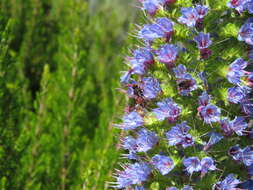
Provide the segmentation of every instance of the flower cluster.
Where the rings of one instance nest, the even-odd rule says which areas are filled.
[[[251,46],[248,56],[251,61],[247,61],[243,56],[236,59],[229,65],[226,75],[227,80],[224,80],[223,69],[218,78],[211,82],[213,72],[222,68],[228,68],[211,65],[222,60],[227,66],[227,62],[233,55],[215,58],[217,53],[216,44],[224,43],[231,39],[226,39],[212,45],[214,41],[223,37],[216,33],[221,31],[219,26],[224,20],[215,21],[216,26],[210,29],[210,24],[204,25],[204,19],[208,12],[214,10],[218,14],[218,10],[198,4],[192,7],[185,7],[181,9],[181,15],[176,18],[177,11],[166,14],[162,11],[177,6],[165,7],[176,2],[176,0],[139,0],[142,5],[142,9],[151,16],[147,17],[150,23],[138,27],[137,37],[140,42],[138,48],[132,51],[131,55],[126,58],[126,63],[130,68],[121,75],[122,90],[127,96],[127,103],[126,112],[122,119],[122,123],[114,125],[123,130],[120,145],[124,152],[123,157],[129,159],[129,164],[123,164],[123,170],[116,170],[115,176],[116,180],[114,187],[119,189],[140,190],[153,186],[153,182],[160,182],[159,179],[171,178],[158,188],[169,190],[187,190],[212,188],[214,190],[232,190],[249,186],[251,181],[240,182],[233,174],[229,174],[223,165],[224,151],[231,157],[226,162],[243,164],[249,176],[253,176],[253,150],[251,146],[246,146],[247,141],[253,138],[253,128],[248,124],[249,118],[253,117],[252,89],[253,83],[253,69],[251,63],[253,59],[253,46]],[[249,46],[253,44],[253,19],[248,19],[238,32],[238,41],[245,41]],[[253,0],[232,0],[227,3],[228,7],[236,9],[240,14],[244,11],[253,12]],[[219,89],[215,89],[214,81],[234,85],[226,87],[228,101],[224,101],[224,94],[220,94]],[[232,146],[242,139],[246,139],[243,144],[247,147],[241,149],[239,145]],[[235,104],[239,104],[244,116],[237,112]],[[191,39],[184,39],[180,30],[188,35]],[[178,176],[180,180],[171,180],[173,176]],[[221,146],[225,149],[221,151],[217,151]],[[181,180],[181,184],[174,183]],[[161,17],[155,18],[158,13]],[[208,182],[208,187],[203,185]],[[203,183],[199,186],[196,182]],[[223,173],[228,177],[222,177]],[[191,180],[185,180],[186,176]],[[228,16],[226,12],[221,13]]]

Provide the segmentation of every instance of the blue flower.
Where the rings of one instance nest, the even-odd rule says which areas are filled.
[[[200,112],[199,111],[200,116],[204,121],[205,123],[209,124],[213,122],[218,122],[220,119],[221,110],[217,107],[215,105],[209,104],[205,106],[201,106],[198,108]]]
[[[163,100],[162,101],[157,103],[158,107],[158,108],[153,109],[153,112],[158,120],[161,120],[168,119],[168,121],[172,122],[176,121],[179,116],[180,115],[182,111],[181,107],[179,107],[171,98],[167,98]]]
[[[237,104],[241,102],[244,98],[245,99],[248,93],[248,92],[247,88],[243,86],[244,87],[237,86],[235,87],[229,88],[228,91],[228,96],[227,98],[229,102]]]
[[[174,67],[174,65],[178,55],[178,47],[172,44],[167,44],[162,46],[158,49],[157,54],[158,57],[157,58],[159,62],[166,64],[167,67],[170,68]]]
[[[244,99],[240,102],[240,106],[243,112],[247,115],[251,117],[253,117],[253,102],[250,100],[246,98]]]
[[[194,172],[198,172],[201,171],[201,164],[200,160],[196,157],[190,157],[183,160],[183,165],[185,166],[188,173],[191,174]]]
[[[143,94],[144,98],[148,99],[152,99],[156,98],[158,94],[162,91],[159,83],[157,79],[150,77],[146,77],[142,79],[141,89],[143,90]]]
[[[217,182],[213,187],[212,190],[236,190],[236,186],[240,183],[240,181],[234,177],[234,174],[230,174],[222,181]]]
[[[153,146],[158,143],[158,137],[155,132],[150,131],[143,128],[141,129],[137,132],[138,138],[136,140],[137,148],[137,152],[146,152],[151,149],[152,149]]]
[[[248,11],[249,14],[253,14],[253,0],[249,0],[245,3],[244,8],[244,9]]]
[[[173,33],[174,29],[173,30],[174,23],[169,19],[165,17],[161,17],[163,18],[157,18],[156,20],[156,24],[160,26],[160,27],[164,33],[163,38],[166,38],[167,41],[169,41]]]
[[[209,135],[207,136],[210,136],[209,140],[205,145],[203,149],[206,151],[211,147],[217,143],[224,138],[222,135],[216,132],[211,132],[207,134]]]
[[[211,99],[211,98],[207,93],[205,90],[204,92],[202,92],[201,96],[199,96],[198,102],[200,106],[205,106],[209,104]]]
[[[151,42],[155,39],[160,38],[164,38],[168,41],[170,40],[171,36],[173,33],[173,27],[174,23],[169,19],[165,17],[161,17],[163,18],[158,18],[156,19],[156,23],[152,24],[147,24],[139,31],[138,36],[140,39],[144,39],[144,41]]]
[[[208,33],[206,34],[202,32],[200,32],[199,35],[194,37],[194,41],[196,42],[199,49],[206,49],[212,44],[212,40],[210,38],[210,34]]]
[[[150,49],[146,48],[142,48],[134,50],[133,55],[134,55],[134,59],[141,64],[145,65],[146,66],[152,65],[154,63],[154,59],[153,54],[152,54]]]
[[[248,19],[245,24],[241,27],[238,33],[238,40],[241,41],[245,41],[247,44],[252,45],[253,45],[253,22],[252,18],[250,19]]]
[[[154,166],[154,167],[158,169],[162,175],[166,175],[167,174],[174,168],[174,164],[173,160],[169,157],[162,155],[160,155],[156,154],[156,155],[152,157],[152,161],[151,162]]]
[[[187,25],[189,27],[195,27],[196,24],[199,18],[199,15],[196,9],[191,7],[187,8],[181,8],[181,10],[182,16],[178,18],[178,21],[183,24]]]
[[[174,68],[173,70],[176,76],[177,80],[178,92],[179,90],[180,95],[185,96],[189,96],[191,92],[197,89],[197,84],[195,79],[187,72],[186,71],[186,67],[183,65],[181,64],[177,66],[179,67]]]
[[[147,11],[149,15],[150,14],[152,16],[153,16],[157,13],[158,9],[162,6],[161,1],[162,0],[146,0],[144,1],[143,2],[143,9]]]
[[[119,189],[123,188],[128,187],[135,184],[139,184],[147,180],[151,172],[151,169],[148,164],[144,162],[139,162],[141,163],[128,164],[124,166],[123,167],[124,170],[122,172],[121,170],[117,170],[116,175],[115,177],[117,181],[115,187]]]
[[[133,74],[142,75],[144,75],[146,72],[146,66],[143,64],[139,62],[135,59],[130,59],[128,63],[131,68],[130,72]]]
[[[244,165],[249,166],[252,164],[253,164],[253,151],[251,147],[249,146],[247,146],[243,149],[240,148],[239,145],[236,145],[234,146],[229,149],[229,153],[232,157],[234,160],[242,162]]]
[[[135,153],[137,150],[138,144],[137,146],[136,139],[131,136],[127,136],[125,137],[120,141],[122,141],[122,145],[123,149],[128,150],[130,151],[128,152],[132,152]]]
[[[163,38],[165,34],[164,33],[160,26],[157,24],[147,24],[139,31],[138,36],[141,39],[143,39],[148,42],[152,42],[155,39],[159,38]]]
[[[197,4],[195,7],[196,10],[198,14],[200,19],[201,19],[205,18],[203,17],[206,16],[209,10],[210,9],[206,6],[201,5]]]
[[[123,123],[121,124],[116,124],[115,126],[121,129],[126,130],[132,130],[137,128],[138,127],[142,126],[144,122],[143,119],[143,117],[139,115],[136,111],[133,111],[129,113],[124,115],[122,121],[123,119]]]
[[[175,187],[168,187],[170,188],[166,188],[166,190],[179,190]]]
[[[251,164],[251,165],[247,167],[247,172],[249,176],[253,176],[253,164]]]
[[[203,177],[208,171],[212,171],[216,170],[216,166],[214,164],[214,160],[210,157],[206,157],[202,159],[201,162],[201,176]]]
[[[129,83],[131,76],[131,71],[124,71],[120,78],[120,82],[123,84],[125,84]]]
[[[235,133],[239,136],[242,136],[243,134],[244,128],[245,130],[248,126],[247,121],[246,123],[244,117],[234,117],[236,118],[232,121],[230,121],[230,120],[226,118],[222,120],[221,121],[221,127],[226,136],[229,136],[233,134],[234,133]]]
[[[246,71],[244,70],[247,66],[248,64],[249,63],[245,61],[241,58],[239,58],[234,61],[234,62],[230,64],[229,69],[229,73],[228,71],[227,77],[228,81],[232,83],[232,84],[239,85],[241,84],[241,77],[245,76]]]
[[[168,141],[168,144],[171,146],[178,145],[182,145],[184,149],[185,148],[194,144],[194,141],[192,137],[188,132],[190,129],[190,127],[185,123],[187,122],[184,122],[180,124],[175,125],[177,126],[172,127],[170,131],[166,132],[166,136]]]
[[[228,7],[230,8],[234,8],[235,9],[240,13],[242,13],[245,9],[245,2],[246,4],[247,0],[230,0],[227,4]]]
[[[146,189],[142,186],[137,186],[136,185],[135,190],[144,190]]]

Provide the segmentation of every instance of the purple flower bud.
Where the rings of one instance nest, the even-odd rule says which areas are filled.
[[[144,129],[142,129],[137,132],[138,138],[136,140],[137,148],[137,152],[146,152],[151,149],[152,149],[153,146],[158,143],[158,135],[157,137],[156,133],[150,131],[143,128]]]
[[[203,119],[205,123],[209,124],[213,122],[218,122],[220,119],[221,110],[217,107],[215,105],[209,104],[205,106],[200,106],[199,109],[201,118]]]
[[[240,29],[238,35],[238,40],[241,41],[245,41],[247,44],[252,45],[253,45],[253,22],[250,20],[244,24]]]
[[[179,66],[173,69],[174,72],[176,76],[177,80],[178,89],[179,93],[183,96],[189,96],[191,91],[193,91],[197,89],[197,85],[196,81],[190,74],[186,72],[186,69],[184,65],[180,64]]]
[[[206,157],[202,159],[201,162],[201,176],[203,177],[209,170],[212,171],[216,170],[216,165],[215,167],[213,159],[209,157]]]
[[[239,58],[234,61],[234,62],[230,64],[229,69],[229,73],[228,71],[227,77],[228,81],[236,85],[240,85],[241,83],[241,76],[242,78],[245,74],[246,73],[244,69],[247,67],[248,63],[248,62],[245,61],[241,58]]]
[[[199,15],[196,9],[191,7],[187,8],[181,8],[181,10],[182,16],[178,18],[178,22],[179,22],[188,26],[189,27],[195,27],[196,24],[199,18]]]
[[[186,122],[181,123],[183,124],[177,124],[176,126],[172,127],[170,131],[166,132],[166,136],[168,141],[169,146],[182,145],[184,149],[185,148],[194,144],[194,141],[192,137],[188,132],[190,128],[186,123]]]
[[[153,54],[152,54],[150,49],[146,48],[142,48],[138,49],[133,52],[134,58],[137,62],[142,64],[146,66],[147,68],[150,64],[151,66],[154,62],[154,59]]]
[[[221,127],[226,136],[230,136],[231,135],[235,132],[238,136],[242,136],[243,134],[244,129],[246,129],[248,125],[244,118],[242,117],[234,117],[236,118],[232,121],[230,121],[226,118],[222,120],[221,121]]]
[[[178,47],[172,44],[167,44],[162,46],[161,46],[157,52],[158,57],[157,57],[159,62],[166,64],[166,65],[169,69],[173,67],[174,67],[175,62],[178,55]]]
[[[152,99],[156,98],[158,94],[162,91],[159,83],[157,79],[150,77],[145,77],[147,78],[143,78],[142,82],[141,87],[143,90],[143,96],[147,99]]]
[[[152,160],[151,162],[154,166],[154,167],[158,169],[162,175],[166,175],[167,174],[174,168],[174,164],[173,160],[169,157],[162,155],[160,155],[156,154],[153,158],[152,156]]]
[[[236,186],[240,183],[240,181],[234,177],[234,174],[230,174],[222,181],[217,182],[213,187],[212,190],[236,190]]]
[[[237,86],[235,87],[229,88],[228,91],[228,96],[227,98],[229,102],[237,104],[241,102],[244,98],[246,98],[248,91],[246,87],[243,87]]]
[[[200,160],[196,157],[190,157],[183,160],[184,167],[185,166],[188,173],[191,174],[194,172],[198,172],[201,171],[201,165]]]
[[[204,93],[203,91],[201,96],[199,96],[198,102],[200,106],[205,106],[209,104],[211,99],[211,98],[207,93],[205,90]]]
[[[198,44],[197,45],[200,50],[202,49],[206,49],[212,44],[212,40],[210,39],[210,35],[209,33],[205,34],[201,32],[200,31],[199,35],[194,37],[194,41]]]
[[[116,188],[120,189],[123,188],[130,186],[130,185],[139,184],[147,180],[151,172],[151,169],[148,164],[144,162],[142,162],[138,163],[130,164],[123,166],[124,171],[118,170],[117,169],[116,175],[115,177],[117,181],[115,187]]]
[[[182,111],[181,107],[179,107],[171,98],[167,98],[163,100],[162,101],[157,103],[158,108],[153,109],[153,112],[158,120],[163,120],[167,118],[170,122],[172,122],[176,121],[179,116],[180,115]]]
[[[242,13],[244,11],[244,7],[247,0],[230,0],[227,4],[228,7],[230,8],[234,8],[235,9],[240,13]]]
[[[121,124],[116,124],[115,126],[121,129],[126,130],[132,130],[137,128],[138,127],[142,126],[144,122],[142,117],[135,111],[133,111],[129,113],[124,115],[122,121],[123,119],[123,123]]]

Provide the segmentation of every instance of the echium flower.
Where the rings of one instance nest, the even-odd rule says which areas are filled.
[[[138,127],[142,126],[144,122],[143,119],[143,117],[139,115],[136,111],[133,111],[124,115],[122,121],[123,119],[123,123],[121,124],[115,124],[115,126],[121,129],[126,130],[132,130],[137,128]]]
[[[229,8],[233,8],[235,9],[240,13],[242,13],[245,9],[245,5],[248,0],[230,0],[227,4],[227,5]]]
[[[183,65],[181,64],[177,66],[179,67],[174,68],[173,70],[177,79],[177,84],[180,95],[185,96],[189,96],[191,92],[197,89],[197,83],[195,79],[186,71],[186,67]]]
[[[200,117],[204,120],[205,123],[210,124],[213,122],[218,122],[220,119],[221,110],[217,106],[210,104],[209,104],[205,106],[200,106],[198,109]]]
[[[229,71],[227,75],[227,78],[230,83],[237,85],[241,85],[241,77],[245,76],[246,72],[244,69],[247,67],[248,63],[248,62],[245,61],[241,58],[236,59],[233,63],[231,63],[229,67]]]
[[[177,1],[175,0],[140,0],[138,1],[142,2],[143,6],[143,9],[147,11],[147,13],[151,15],[152,16],[154,16],[160,8],[166,5],[172,4],[173,3]]]
[[[224,138],[220,133],[215,132],[211,132],[207,134],[210,138],[209,139],[209,140],[204,146],[203,150],[206,151],[212,147],[212,146],[216,144]]]
[[[208,47],[212,44],[212,40],[210,39],[210,35],[208,32],[207,34],[200,32],[199,35],[194,37],[194,40],[197,44],[199,51],[200,49],[200,54],[202,59],[206,59],[210,57],[212,53],[211,50],[208,49]]]
[[[176,126],[172,127],[170,131],[166,132],[166,137],[170,146],[178,145],[182,145],[183,148],[194,145],[194,141],[192,137],[188,132],[190,129],[190,128],[186,123],[186,122],[181,123],[183,124],[177,124]]]
[[[158,38],[165,38],[168,42],[173,32],[173,22],[169,19],[165,17],[161,17],[163,18],[158,18],[156,19],[156,23],[152,24],[146,24],[138,33],[138,38],[142,39],[147,42],[149,43]]]
[[[151,49],[147,48],[140,48],[133,51],[133,58],[138,62],[146,66],[147,68],[150,64],[151,66],[154,62],[154,58],[153,55],[151,51]]]
[[[244,86],[240,87],[242,86],[235,86],[237,87],[232,87],[228,89],[228,93],[227,98],[229,102],[236,104],[240,103],[241,101],[247,97],[248,92],[248,88]]]
[[[185,159],[184,158],[183,163],[186,168],[186,171],[190,174],[192,175],[193,172],[197,172],[201,171],[201,176],[203,177],[209,170],[211,171],[216,170],[216,165],[215,167],[214,162],[212,158],[208,157],[203,158],[201,161],[196,157],[190,157]]]
[[[252,45],[253,45],[253,19],[251,18],[247,20],[245,24],[241,27],[238,33],[238,40],[241,41],[245,41],[247,44]]]
[[[174,67],[176,59],[177,59],[178,53],[178,47],[172,44],[168,44],[161,46],[157,51],[157,56],[158,56],[157,58],[159,62],[164,63],[167,67],[167,68],[171,69],[170,68]]]
[[[181,10],[182,16],[179,18],[178,19],[179,22],[188,26],[189,27],[193,27],[198,26],[196,27],[200,26],[200,28],[202,28],[202,24],[204,16],[206,15],[209,9],[208,8],[208,7],[200,5],[196,5],[196,7],[195,8],[191,7],[185,8],[181,8]]]
[[[205,91],[203,92],[202,92],[201,96],[199,96],[198,102],[200,106],[205,106],[209,104],[211,99],[210,95],[207,95],[209,94]]]
[[[253,151],[251,147],[250,146],[246,146],[246,147],[242,149],[238,146],[240,145],[236,145],[234,146],[229,149],[229,153],[232,158],[237,161],[241,162],[246,166],[251,166],[253,163]]]
[[[253,117],[253,101],[247,98],[243,99],[240,103],[240,106],[243,112],[248,116]]]
[[[165,99],[164,99],[160,102],[157,103],[158,108],[153,109],[153,112],[158,120],[161,120],[168,119],[168,121],[173,122],[175,122],[178,118],[180,115],[182,111],[181,107],[179,107],[171,98],[167,98]]]
[[[142,128],[143,129],[140,129],[137,133],[138,138],[136,140],[137,148],[137,152],[146,152],[151,149],[152,149],[153,146],[158,143],[158,137],[155,132],[150,131],[146,129]]]
[[[238,189],[236,187],[240,182],[239,180],[234,177],[234,174],[230,174],[222,181],[217,182],[214,186],[213,184],[212,190],[234,190]]]
[[[159,170],[162,175],[166,175],[167,174],[172,170],[173,170],[174,166],[174,162],[170,157],[163,155],[155,154],[157,155],[153,156],[151,161],[152,165],[154,165],[155,168]]]
[[[152,99],[156,98],[158,94],[162,91],[159,83],[157,79],[150,77],[145,77],[142,79],[142,83],[140,84],[141,88],[143,91],[143,95],[145,99]]]
[[[139,162],[141,163],[128,164],[123,166],[123,169],[125,170],[117,170],[115,176],[116,180],[115,185],[114,187],[119,189],[129,187],[132,185],[139,184],[146,181],[151,172],[151,168],[150,168],[149,164],[148,164],[144,162]]]
[[[248,127],[248,125],[244,118],[245,117],[235,117],[235,119],[231,121],[228,118],[224,118],[224,119],[220,121],[221,125],[221,128],[226,136],[230,136],[234,133],[235,133],[239,136],[242,136],[243,135],[243,131]]]

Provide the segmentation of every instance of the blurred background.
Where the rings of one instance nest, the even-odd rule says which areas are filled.
[[[119,117],[123,110],[125,101],[124,97],[115,89],[119,87],[119,76],[123,66],[124,55],[128,52],[127,45],[130,41],[128,35],[128,31],[136,17],[135,0],[0,0],[0,7],[0,143],[0,190],[39,190],[64,190],[73,189],[100,190],[109,188],[107,181],[114,181],[111,177],[114,168],[117,164],[119,155],[117,151],[118,131],[111,126],[114,120]]]

